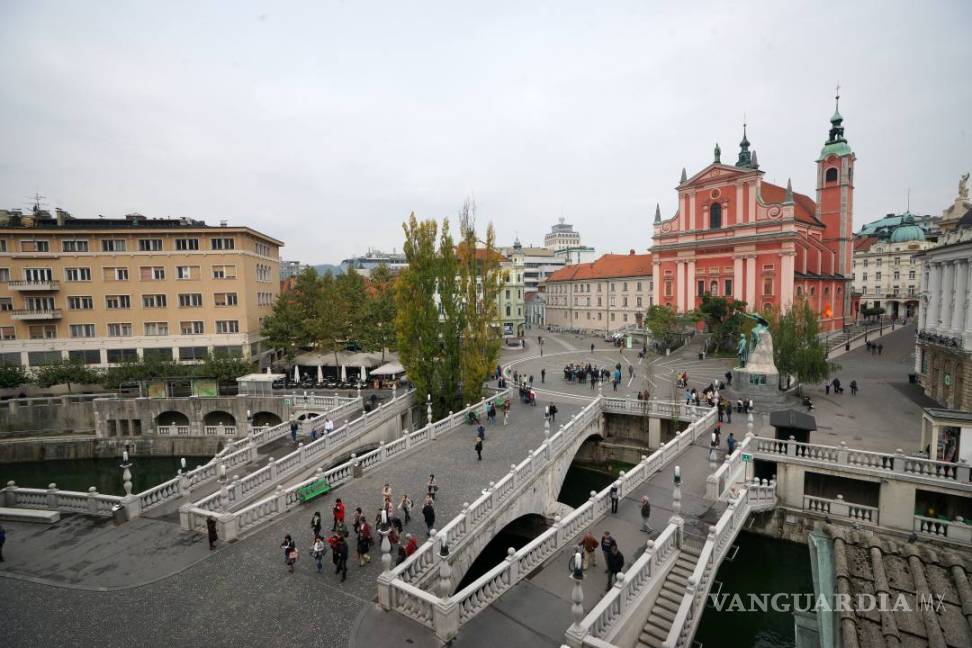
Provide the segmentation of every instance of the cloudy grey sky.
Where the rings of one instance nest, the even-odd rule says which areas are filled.
[[[972,168],[972,38],[972,2],[505,2],[56,2],[5,0],[0,5],[0,207],[21,207],[35,190],[77,216],[119,216],[134,210],[150,216],[186,216],[253,226],[287,242],[283,256],[309,262],[334,262],[372,246],[401,249],[401,221],[413,210],[421,217],[450,217],[469,194],[478,202],[480,219],[494,222],[501,242],[537,242],[561,214],[600,252],[648,248],[655,202],[667,217],[676,209],[675,187],[683,165],[691,174],[710,162],[714,142],[721,143],[724,159],[735,159],[744,113],[765,178],[813,195],[814,161],[827,134],[836,81],[840,83],[847,138],[858,156],[855,226],[904,207],[910,186],[912,211],[936,214],[954,198],[959,174]]]

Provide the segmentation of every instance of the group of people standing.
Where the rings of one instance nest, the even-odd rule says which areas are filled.
[[[359,566],[364,567],[371,562],[371,548],[383,537],[387,537],[397,557],[396,564],[400,564],[418,550],[418,542],[412,533],[406,533],[405,529],[411,521],[414,504],[408,494],[403,494],[395,506],[391,486],[386,482],[382,489],[382,504],[378,508],[373,522],[369,522],[368,517],[360,507],[355,508],[351,522],[351,530],[346,523],[347,509],[341,498],[337,498],[332,509],[332,528],[325,538],[321,513],[317,510],[312,516],[310,525],[313,536],[310,552],[319,574],[324,571],[324,560],[329,547],[336,573],[341,575],[341,583],[347,579],[348,561],[352,551],[349,539],[351,531],[355,533],[354,554]],[[439,487],[434,474],[430,474],[425,498],[421,511],[426,527],[426,536],[430,535],[435,522],[435,497]],[[285,563],[290,573],[294,573],[300,555],[296,543],[291,534],[287,534],[280,546],[284,553]]]

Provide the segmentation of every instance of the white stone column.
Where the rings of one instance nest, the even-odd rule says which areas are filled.
[[[941,295],[941,299],[939,307],[937,327],[940,331],[947,331],[950,327],[952,308],[954,301],[954,289],[955,267],[954,261],[944,261]]]
[[[793,303],[794,283],[794,272],[795,252],[789,251],[784,251],[781,256],[781,294],[780,299],[781,311],[786,309]]]
[[[756,301],[756,255],[751,255],[746,257],[746,296],[745,300],[749,306],[749,311],[754,312],[759,311],[759,307]]]
[[[696,276],[695,267],[695,261],[694,259],[687,262],[687,275],[686,306],[685,311],[694,309],[695,305]]]
[[[661,264],[660,260],[653,260],[652,279],[652,294],[653,298],[652,305],[661,305],[662,274],[661,271]]]
[[[958,333],[963,336],[964,346],[966,350],[972,349],[972,301],[966,294],[965,301],[966,310],[961,331]],[[965,266],[967,277],[967,286],[972,288],[972,263],[966,261]]]
[[[964,260],[959,260],[954,263],[955,275],[955,283],[954,302],[950,320],[950,328],[953,335],[960,336],[964,330],[965,322],[965,315],[968,285],[968,270],[969,264]]]
[[[929,284],[927,289],[928,299],[927,310],[925,318],[925,328],[929,330],[933,330],[937,329],[938,316],[941,299],[941,277],[942,267],[940,263],[934,262],[929,262]]]
[[[684,312],[685,297],[685,262],[678,260],[676,266],[676,312]]]
[[[734,257],[733,296],[736,300],[745,301],[743,285],[743,269],[744,259],[741,257]]]

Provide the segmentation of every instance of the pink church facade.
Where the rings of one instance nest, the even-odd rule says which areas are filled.
[[[744,132],[737,162],[733,165],[721,163],[721,152],[717,145],[713,163],[689,178],[683,170],[676,215],[663,221],[657,208],[652,246],[654,287],[653,302],[683,313],[697,307],[706,293],[745,301],[750,312],[786,309],[798,298],[806,298],[820,318],[822,330],[840,329],[849,318],[853,243],[852,223],[854,155],[843,136],[842,117],[835,110],[828,139],[817,161],[816,200],[791,190],[789,180],[785,188],[764,181],[756,156]]]

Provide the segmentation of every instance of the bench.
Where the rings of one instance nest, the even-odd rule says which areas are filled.
[[[311,483],[298,489],[297,493],[299,499],[303,504],[319,496],[330,492],[331,488],[330,484],[324,479],[318,479]]]
[[[0,520],[7,521],[53,524],[60,520],[60,513],[57,511],[22,508],[10,508],[0,507]]]

